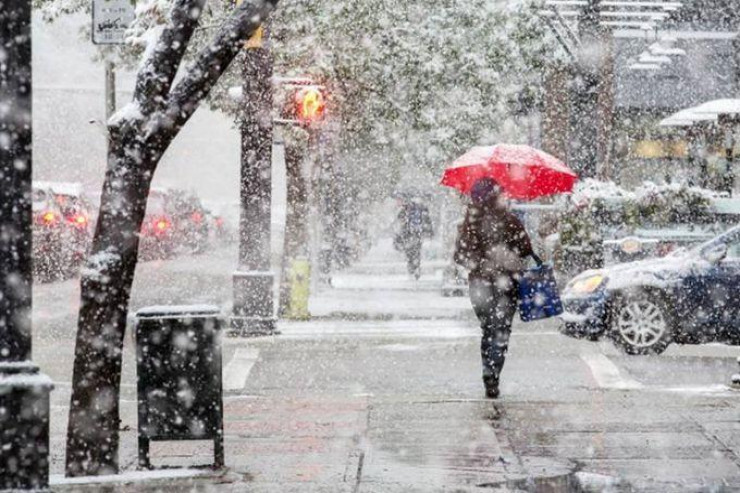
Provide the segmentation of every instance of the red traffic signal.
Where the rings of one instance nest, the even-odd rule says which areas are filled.
[[[295,93],[295,106],[297,119],[304,123],[310,123],[320,120],[323,116],[325,108],[325,100],[321,89],[317,87],[311,86],[302,88]]]

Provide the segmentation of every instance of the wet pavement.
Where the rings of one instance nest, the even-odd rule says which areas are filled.
[[[719,345],[673,346],[662,356],[640,357],[621,355],[610,343],[572,340],[558,333],[557,322],[516,323],[499,401],[485,401],[479,374],[478,331],[464,298],[442,298],[439,292],[439,262],[427,262],[421,282],[407,280],[401,259],[382,245],[356,267],[338,276],[311,300],[311,310],[321,318],[310,322],[284,322],[279,336],[254,339],[224,338],[224,363],[227,473],[201,478],[132,480],[130,491],[167,490],[355,492],[504,491],[740,491],[740,394],[726,387],[735,370],[738,348]],[[40,286],[35,297],[35,359],[58,385],[52,397],[52,473],[62,473],[64,433],[72,362],[76,282]],[[142,264],[135,289],[133,307],[158,303],[222,302],[230,298],[234,251],[226,248],[198,258]],[[135,466],[135,394],[131,340],[127,337],[122,394],[122,463],[128,471]],[[203,442],[165,442],[152,444],[155,465],[191,466],[210,462],[211,445]],[[55,489],[100,491],[100,485],[60,486]],[[353,321],[336,319],[351,312]]]

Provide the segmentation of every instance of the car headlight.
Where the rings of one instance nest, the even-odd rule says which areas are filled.
[[[595,274],[575,281],[569,286],[568,291],[575,294],[590,294],[594,292],[605,283],[607,277],[602,274]]]

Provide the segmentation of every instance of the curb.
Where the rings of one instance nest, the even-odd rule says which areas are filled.
[[[431,317],[423,315],[416,316],[414,315],[405,315],[401,316],[391,313],[382,313],[372,314],[353,312],[341,312],[339,311],[317,316],[312,316],[309,321],[313,322],[332,321],[350,322],[355,321],[426,321],[430,320],[441,321],[477,321],[471,309],[455,313],[449,316],[439,317]]]
[[[137,470],[124,472],[118,475],[91,476],[74,478],[67,478],[61,475],[54,475],[50,477],[49,490],[53,492],[66,493],[112,492],[151,492],[208,491],[218,489],[220,485],[250,481],[249,477],[235,472],[227,468],[219,470],[214,470],[210,468],[197,469],[193,468],[158,469],[142,471]]]

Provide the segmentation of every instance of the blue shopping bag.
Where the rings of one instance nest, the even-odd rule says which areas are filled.
[[[552,267],[544,263],[523,272],[518,286],[519,304],[520,319],[525,322],[557,316],[563,312],[562,304]]]

